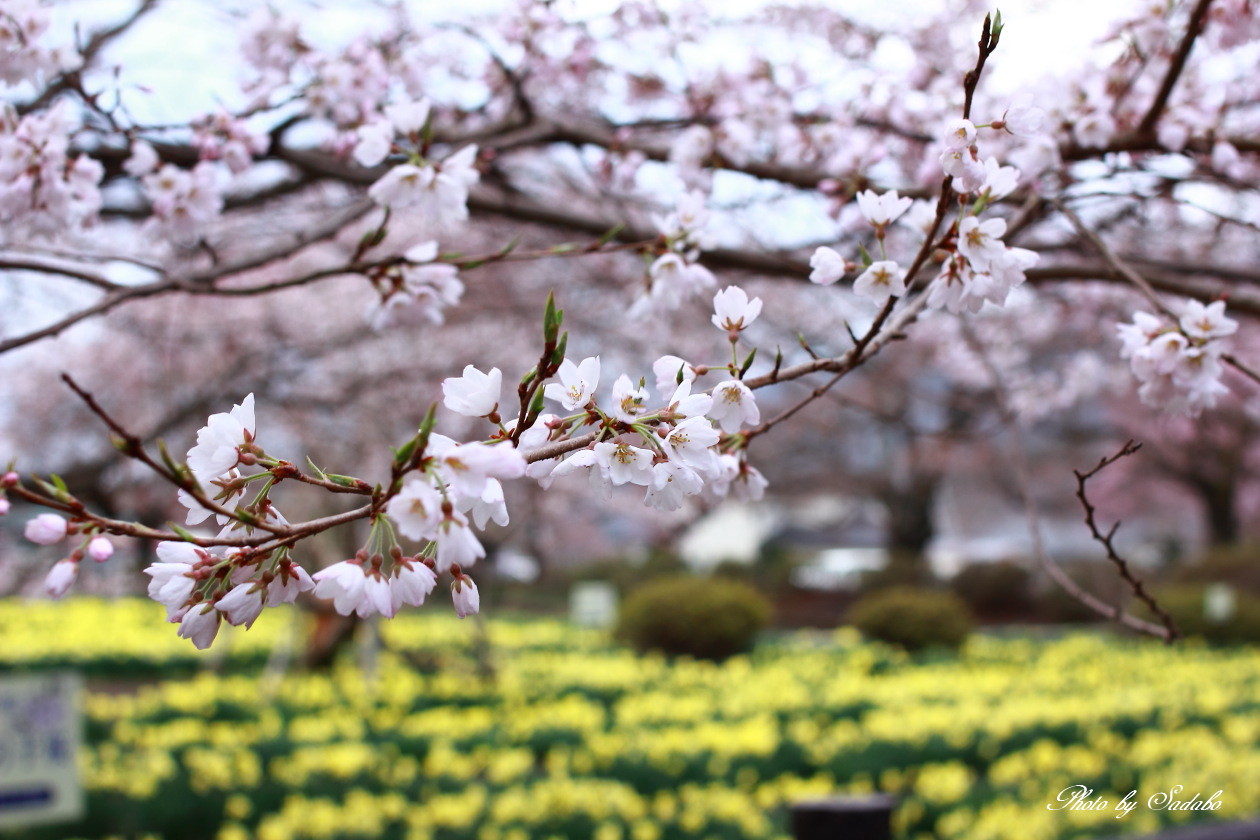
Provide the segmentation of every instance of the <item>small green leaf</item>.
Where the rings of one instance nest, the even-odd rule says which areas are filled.
[[[873,262],[873,260],[866,248],[859,242],[858,247],[862,263],[864,268],[868,268]]]
[[[741,367],[739,378],[743,378],[747,373],[753,362],[757,353],[756,347],[749,354]]]
[[[311,459],[308,455],[306,461],[308,466],[316,476],[322,480],[327,480],[327,476],[325,472],[320,469]]]
[[[598,241],[597,248],[601,248],[606,245],[619,235],[625,227],[624,223],[619,223],[601,235]]]
[[[170,529],[182,539],[189,542],[194,542],[198,538],[187,530],[176,523],[168,523]]]
[[[553,352],[550,361],[552,367],[558,368],[561,363],[564,360],[567,348],[567,338],[568,334],[566,330],[561,336],[555,350]]]

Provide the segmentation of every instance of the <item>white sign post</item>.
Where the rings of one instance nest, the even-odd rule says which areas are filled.
[[[0,829],[21,827],[44,823],[73,821],[84,816],[84,799],[77,768],[82,736],[82,680],[77,673],[0,675]]]
[[[573,623],[583,627],[606,629],[614,625],[617,619],[617,591],[612,583],[600,581],[589,581],[574,584],[570,592],[570,616]]]

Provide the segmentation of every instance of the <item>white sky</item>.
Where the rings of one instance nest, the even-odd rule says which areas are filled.
[[[215,107],[217,95],[234,98],[237,69],[237,23],[258,4],[242,0],[167,0],[109,54],[112,60],[136,71],[131,78],[147,79],[153,93],[127,98],[141,121],[172,121],[180,114],[202,113]],[[996,70],[985,79],[991,91],[1004,90],[1014,93],[1020,86],[1077,65],[1115,16],[1134,7],[1136,0],[1015,0],[999,6],[1007,25],[999,51],[992,60]],[[360,0],[289,0],[276,5],[300,14],[304,35],[317,46],[334,47],[368,28],[388,27],[388,13]],[[948,0],[833,0],[825,4],[879,28],[889,28],[948,4]],[[53,5],[54,27],[67,34],[76,20],[87,30],[124,18],[138,0],[72,0]],[[413,16],[420,20],[452,19],[451,6],[425,0],[409,2]],[[509,0],[460,0],[460,16],[489,15],[507,6]],[[724,17],[737,16],[767,5],[766,0],[724,0],[713,4]],[[583,14],[617,5],[609,0],[580,0]],[[673,0],[663,0],[663,5],[677,5]],[[894,53],[887,60],[899,61]]]

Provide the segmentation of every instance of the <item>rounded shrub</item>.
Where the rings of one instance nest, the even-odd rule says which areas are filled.
[[[990,618],[1002,618],[1027,617],[1034,609],[1030,571],[1018,564],[1008,560],[989,563],[972,563],[965,566],[950,581],[949,588],[966,603],[975,615]]]
[[[953,593],[910,587],[891,587],[867,595],[853,605],[848,614],[851,623],[867,637],[900,646],[912,652],[935,646],[958,648],[967,637],[972,627],[972,619],[966,604]]]
[[[673,576],[648,582],[630,594],[621,606],[616,637],[641,652],[655,650],[671,655],[687,655],[698,658],[720,660],[751,650],[758,633],[767,626],[771,616],[771,605],[756,590],[746,584],[731,579]]]
[[[1184,584],[1163,588],[1155,593],[1155,600],[1173,619],[1180,631],[1187,637],[1201,637],[1215,644],[1235,644],[1260,643],[1260,597],[1244,592],[1235,590],[1233,597],[1233,609],[1229,616],[1214,620],[1205,614],[1206,587],[1202,585]],[[1145,611],[1145,617],[1153,618],[1149,611]]]

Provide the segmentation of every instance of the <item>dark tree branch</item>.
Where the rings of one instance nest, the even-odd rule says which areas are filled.
[[[1169,644],[1182,635],[1172,618],[1155,600],[1146,589],[1142,581],[1133,574],[1131,566],[1116,550],[1113,540],[1121,522],[1116,522],[1104,533],[1099,527],[1096,517],[1096,509],[1087,496],[1086,483],[1108,466],[1123,458],[1136,453],[1142,445],[1129,439],[1116,454],[1102,458],[1096,466],[1085,472],[1073,470],[1077,483],[1076,495],[1085,512],[1085,522],[1093,538],[1104,547],[1108,559],[1116,568],[1120,576],[1134,593],[1162,623],[1166,632],[1164,637]]]

